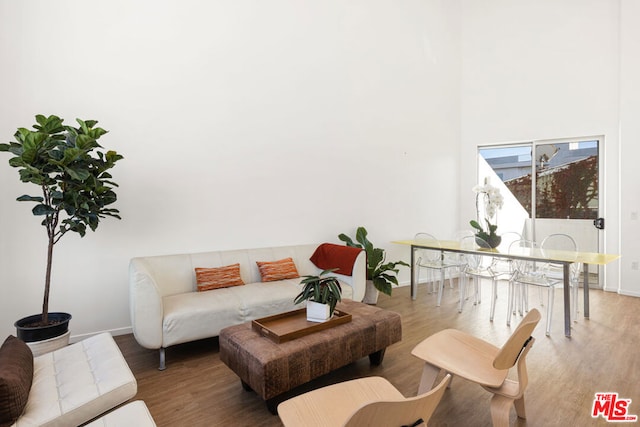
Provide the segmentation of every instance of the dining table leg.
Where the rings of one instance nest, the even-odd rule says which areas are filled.
[[[583,281],[584,299],[583,297],[584,303],[584,317],[589,319],[589,266],[586,262],[583,265]]]
[[[564,321],[565,337],[571,337],[571,320],[570,297],[570,263],[563,263],[563,282],[564,304]]]
[[[411,260],[411,265],[410,269],[411,273],[410,281],[411,295],[412,300],[416,300],[417,291],[416,286],[417,288],[417,284],[415,278],[415,248],[412,244],[411,248],[411,252],[410,256]]]

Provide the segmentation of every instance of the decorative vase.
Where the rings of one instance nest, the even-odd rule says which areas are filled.
[[[318,303],[314,301],[307,301],[306,309],[307,315],[307,321],[316,322],[324,322],[330,319],[332,314],[330,311],[330,307],[328,304],[324,304]]]
[[[372,280],[366,280],[366,284],[364,297],[362,301],[363,303],[371,305],[376,305],[378,299],[379,293],[378,289],[374,285]]]

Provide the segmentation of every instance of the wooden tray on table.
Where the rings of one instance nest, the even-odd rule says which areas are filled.
[[[350,322],[353,319],[351,314],[335,309],[332,318],[324,322],[311,322],[306,320],[306,308],[283,313],[258,319],[252,320],[252,328],[254,331],[276,343],[282,343],[319,331],[324,330],[342,324]]]

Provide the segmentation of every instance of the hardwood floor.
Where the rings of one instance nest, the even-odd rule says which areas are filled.
[[[562,294],[557,289],[551,337],[545,337],[543,318],[534,333],[536,341],[527,359],[530,381],[525,397],[528,420],[519,420],[511,410],[511,426],[575,426],[608,425],[604,419],[590,417],[595,392],[617,392],[621,398],[632,399],[629,414],[640,415],[640,356],[638,351],[640,316],[640,299],[595,290],[591,291],[591,319],[583,319],[582,314],[573,326],[571,339],[564,337],[562,319]],[[167,370],[158,372],[158,352],[141,348],[130,334],[115,338],[138,381],[138,398],[145,401],[158,426],[281,426],[279,418],[269,413],[264,402],[252,392],[244,391],[237,376],[219,360],[218,339],[209,339],[167,348]],[[403,340],[387,349],[382,366],[371,367],[367,357],[310,383],[307,389],[362,376],[377,375],[385,377],[407,396],[416,394],[422,366],[421,362],[410,354],[412,348],[425,337],[445,328],[455,328],[467,331],[500,347],[520,320],[514,317],[511,328],[506,327],[506,286],[502,287],[498,300],[495,322],[489,322],[490,288],[486,282],[483,286],[483,302],[477,306],[468,303],[461,315],[457,311],[457,289],[446,288],[441,308],[435,307],[435,295],[427,293],[425,285],[421,285],[417,301],[410,300],[408,287],[394,289],[392,298],[381,294],[378,307],[400,312],[403,319]],[[491,426],[489,407],[490,394],[476,385],[454,377],[451,388],[447,390],[429,425],[434,426]],[[536,290],[531,289],[531,304],[538,301]],[[544,317],[546,307],[540,310]]]

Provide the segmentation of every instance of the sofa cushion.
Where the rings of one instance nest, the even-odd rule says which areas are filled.
[[[240,310],[245,321],[253,320],[259,318],[276,314],[290,311],[304,307],[304,305],[298,305],[294,304],[294,298],[300,292],[299,278],[270,282],[267,284],[260,282],[248,284],[244,287],[239,287],[231,289],[234,294],[241,302]]]
[[[245,286],[241,287],[229,288],[229,291],[233,293],[242,303],[242,313],[245,321],[253,320],[259,318],[294,310],[305,308],[305,304],[294,304],[295,296],[301,291],[300,278],[272,282],[267,285],[261,282],[255,283],[249,283]],[[343,291],[342,298],[350,299],[352,296],[352,288],[344,283],[341,283]]]
[[[235,294],[235,290],[246,288],[248,285],[235,287],[223,288],[208,292],[191,292],[163,297],[162,346],[164,347],[218,335],[219,330],[231,324],[236,324],[245,322],[241,309],[242,303]]]
[[[290,257],[275,261],[257,261],[256,263],[258,266],[262,280],[262,282],[269,282],[300,277],[294,262],[292,258]]]
[[[195,268],[197,285],[198,291],[204,291],[235,286],[245,285],[240,275],[240,266],[239,262],[234,264],[220,267],[210,268]]]
[[[10,335],[6,339],[0,348],[0,426],[9,425],[15,422],[18,417],[22,414],[27,402],[33,379],[33,356],[31,350],[24,342],[17,338]]]

